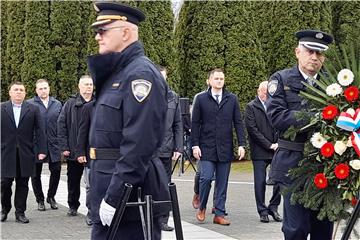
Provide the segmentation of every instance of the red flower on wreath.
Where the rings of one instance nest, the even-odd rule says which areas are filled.
[[[355,102],[359,97],[359,90],[358,88],[354,86],[352,86],[348,87],[344,92],[344,95],[347,101],[350,102]]]
[[[353,197],[351,201],[351,205],[354,207],[355,207],[358,201],[359,200],[355,197]]]
[[[314,179],[314,183],[317,188],[322,189],[326,188],[328,186],[328,182],[327,179],[323,173],[319,173],[315,175]]]
[[[334,147],[332,143],[328,142],[326,143],[322,146],[320,150],[322,155],[323,156],[327,158],[331,157],[334,153],[335,149],[334,151]]]
[[[337,116],[338,112],[338,110],[336,106],[333,105],[329,105],[323,109],[322,114],[323,119],[327,120],[331,120],[333,119]]]
[[[348,165],[343,163],[339,164],[335,167],[334,173],[335,171],[335,176],[339,179],[344,179],[348,177],[349,175],[350,169]]]

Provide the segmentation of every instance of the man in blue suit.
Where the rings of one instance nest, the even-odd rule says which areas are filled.
[[[235,128],[238,144],[238,150],[239,160],[245,156],[245,139],[243,123],[242,122],[239,104],[237,96],[225,90],[224,85],[225,77],[222,69],[217,68],[210,71],[208,75],[209,83],[211,87],[205,92],[198,94],[193,107],[192,126],[191,136],[193,147],[193,154],[196,159],[200,160],[201,171],[200,176],[200,206],[196,216],[199,221],[203,222],[205,218],[206,207],[211,186],[211,181],[216,171],[215,186],[216,191],[215,208],[215,216],[212,223],[223,225],[230,225],[230,221],[225,218],[225,206],[229,173],[230,173],[231,162],[234,158],[233,151],[233,127]]]
[[[35,175],[31,179],[33,189],[38,205],[38,211],[45,211],[44,196],[42,188],[41,176],[43,164],[44,162],[48,162],[50,172],[49,187],[46,200],[52,209],[58,209],[58,207],[54,197],[57,191],[60,178],[61,168],[61,156],[57,136],[57,120],[60,114],[63,105],[58,100],[53,97],[49,96],[50,92],[50,88],[47,79],[39,79],[36,83],[36,90],[37,96],[29,100],[29,102],[38,106],[39,108],[45,130],[47,148],[48,150],[47,156],[43,161],[37,160],[36,162]],[[37,147],[34,152],[38,152]]]

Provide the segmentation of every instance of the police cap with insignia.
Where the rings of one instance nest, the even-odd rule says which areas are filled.
[[[112,22],[117,20],[126,21],[134,24],[137,25],[146,18],[145,17],[145,16],[143,12],[142,12],[138,9],[119,3],[113,2],[97,2],[93,4],[98,16],[96,20],[91,26],[91,27],[95,28],[102,25],[111,23]]]
[[[333,41],[333,37],[329,34],[321,31],[315,30],[301,30],[303,31],[298,31],[295,35],[298,39],[299,40],[299,44],[303,46],[308,49],[319,52],[325,51],[328,49],[328,45],[332,43]]]

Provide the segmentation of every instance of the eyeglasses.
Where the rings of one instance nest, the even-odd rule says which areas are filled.
[[[103,35],[106,31],[113,29],[115,29],[120,28],[118,29],[126,27],[124,26],[115,26],[113,27],[107,27],[109,28],[103,27],[98,27],[94,29],[95,34]]]

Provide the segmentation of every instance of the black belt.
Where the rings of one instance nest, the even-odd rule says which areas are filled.
[[[278,147],[281,148],[293,151],[297,151],[302,152],[304,149],[304,143],[293,142],[280,139],[278,141]]]
[[[118,160],[120,157],[120,153],[118,148],[92,148],[91,146],[89,153],[91,159],[94,160]]]

